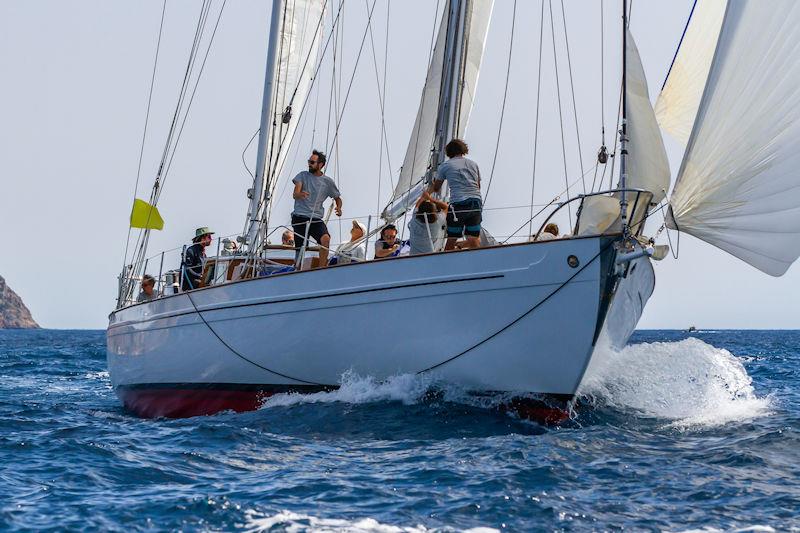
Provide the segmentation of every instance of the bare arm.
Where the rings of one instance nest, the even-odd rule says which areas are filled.
[[[305,199],[309,197],[309,192],[305,191],[302,191],[302,183],[294,183],[294,189],[292,195],[293,199]]]
[[[427,193],[438,193],[441,189],[444,180],[435,179],[432,183],[428,189]]]
[[[335,209],[337,216],[342,216],[342,201],[341,197],[338,197],[334,199],[335,203]]]
[[[446,211],[448,208],[448,203],[434,198],[430,194],[429,190],[425,190],[417,201],[415,205],[415,209],[419,208],[419,205],[423,202],[428,201],[432,203],[441,211]]]
[[[378,258],[383,258],[389,256],[397,250],[399,246],[397,243],[390,248],[386,249],[380,249],[375,251],[375,257]]]

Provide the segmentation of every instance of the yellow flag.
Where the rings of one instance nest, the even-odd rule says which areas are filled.
[[[136,228],[162,230],[164,226],[164,222],[157,208],[144,201],[139,199],[135,199],[133,205],[130,218],[130,226]]]

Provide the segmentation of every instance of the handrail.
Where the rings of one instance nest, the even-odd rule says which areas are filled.
[[[635,211],[642,193],[652,194],[645,190],[637,188],[617,188],[583,194],[580,194],[561,203],[553,210],[540,226],[532,240],[537,240],[550,220],[565,206],[576,201],[580,201],[581,205],[576,212],[576,218],[575,225],[572,229],[574,234],[577,234],[579,227],[581,211],[583,207],[583,202],[586,198],[598,196],[604,196],[621,192],[630,193],[636,193],[636,199],[633,203],[634,207],[633,212]]]

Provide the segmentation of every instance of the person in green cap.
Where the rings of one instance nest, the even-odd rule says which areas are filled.
[[[206,257],[205,248],[211,244],[213,232],[207,227],[201,227],[196,229],[195,236],[192,241],[194,243],[186,249],[183,262],[182,269],[183,273],[181,286],[183,291],[199,288],[201,283],[203,267]]]

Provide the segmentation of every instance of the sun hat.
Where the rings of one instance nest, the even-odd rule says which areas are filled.
[[[196,229],[195,234],[193,241],[197,241],[198,240],[202,237],[206,235],[212,235],[214,234],[213,230],[212,232],[209,227],[201,227]]]
[[[207,234],[214,234],[213,230],[212,232],[209,227],[201,227],[196,229],[195,235],[196,239],[197,237],[201,237]]]
[[[367,229],[365,225],[361,222],[357,220],[353,220],[352,223],[353,227],[356,228],[360,229],[365,236],[367,232]]]

